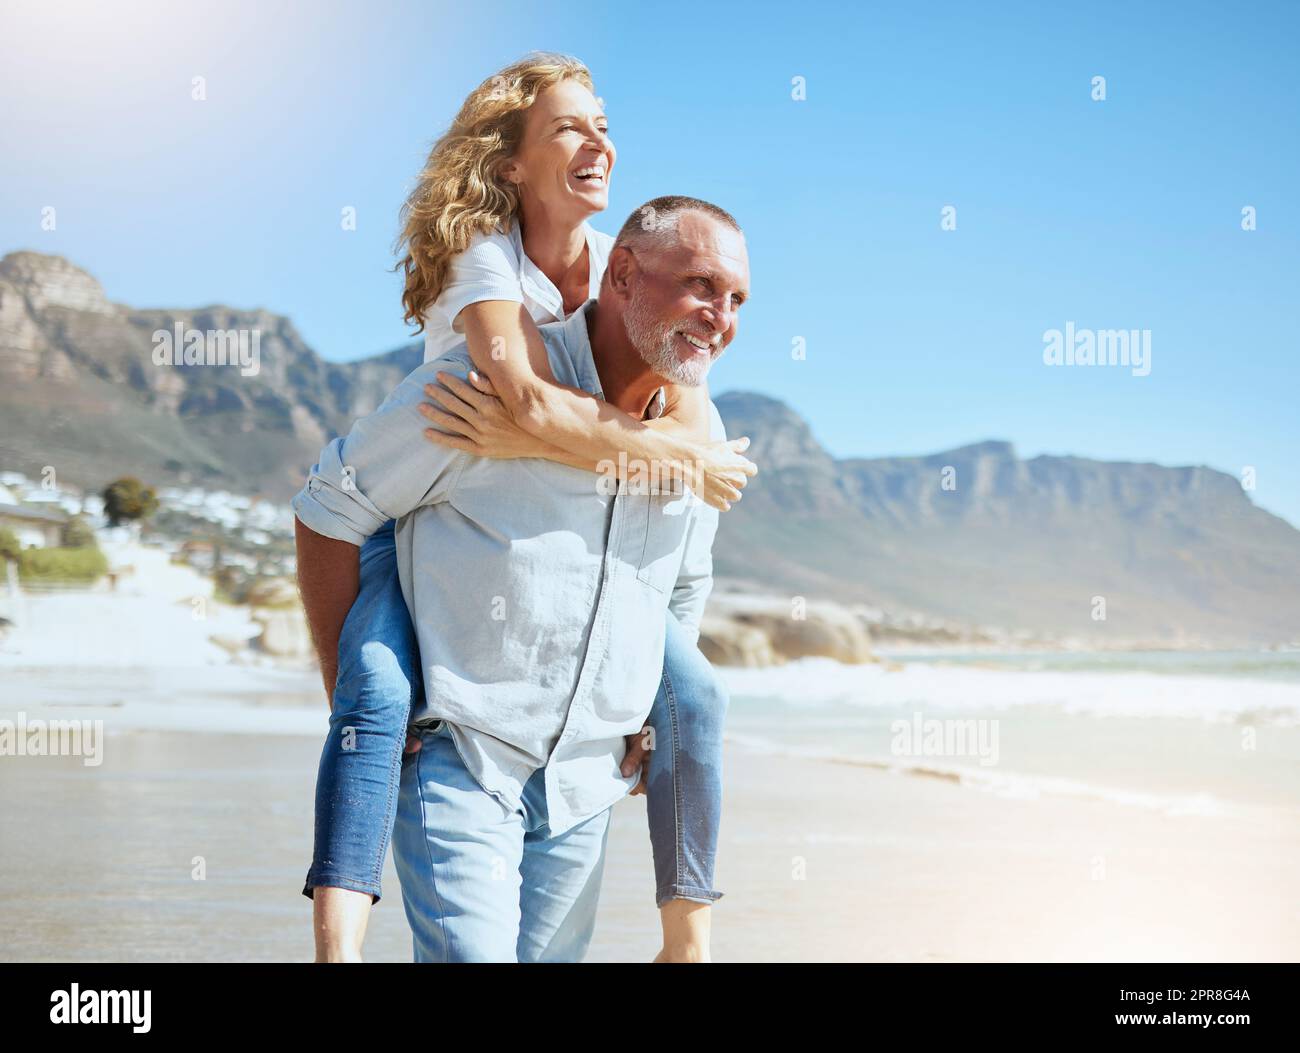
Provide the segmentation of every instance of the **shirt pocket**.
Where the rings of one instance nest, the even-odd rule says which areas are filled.
[[[671,591],[679,574],[683,553],[683,545],[688,519],[689,495],[665,493],[632,497],[633,513],[640,528],[633,536],[639,539],[639,543],[634,542],[638,580],[662,593]]]

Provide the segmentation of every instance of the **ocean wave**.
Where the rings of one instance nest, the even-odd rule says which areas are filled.
[[[1138,672],[1024,671],[926,663],[847,665],[829,659],[809,658],[773,668],[750,669],[720,668],[732,699],[774,701],[796,707],[840,706],[900,712],[914,706],[928,710],[986,714],[1018,707],[1052,707],[1066,714],[1102,717],[1174,718],[1247,724],[1300,725],[1300,685],[1269,680]]]
[[[1080,780],[985,769],[978,767],[942,763],[929,758],[899,757],[885,759],[857,756],[811,746],[792,745],[749,734],[726,734],[726,741],[752,753],[844,765],[902,776],[936,779],[1006,799],[1036,800],[1046,796],[1102,801],[1155,811],[1168,816],[1227,816],[1237,813],[1234,806],[1211,794],[1164,795],[1090,783]]]

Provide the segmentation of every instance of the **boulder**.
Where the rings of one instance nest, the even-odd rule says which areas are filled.
[[[262,631],[255,641],[255,648],[262,653],[281,658],[308,658],[314,655],[311,639],[304,612],[299,607],[290,608],[256,610],[251,617],[262,626]]]
[[[267,578],[253,582],[249,587],[244,600],[248,606],[256,608],[289,608],[299,606],[299,594],[296,584],[289,578]]]
[[[730,617],[706,613],[701,623],[699,647],[703,654],[714,664],[730,666],[759,667],[781,664],[784,660],[774,649],[768,634],[758,627],[744,624]]]
[[[871,650],[871,635],[867,620],[853,609],[830,602],[815,602],[804,605],[796,618],[794,605],[782,598],[742,594],[716,596],[702,621],[700,648],[710,660],[720,665],[767,666],[807,657],[825,657],[846,663],[861,663],[878,661]]]

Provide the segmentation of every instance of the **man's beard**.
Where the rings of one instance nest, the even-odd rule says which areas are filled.
[[[674,334],[679,328],[690,333],[691,327],[662,322],[654,316],[640,291],[634,286],[623,316],[625,328],[629,340],[647,365],[655,374],[681,386],[696,387],[703,383],[714,357],[693,356],[684,362],[674,348]],[[710,339],[708,335],[691,332],[695,336],[706,341]]]

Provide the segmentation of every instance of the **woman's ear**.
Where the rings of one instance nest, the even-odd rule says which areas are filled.
[[[503,181],[514,185],[518,185],[522,179],[519,162],[511,157],[501,162],[498,171],[499,178]]]

